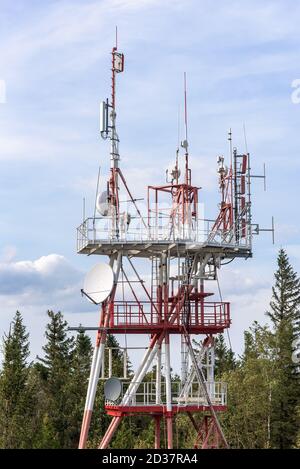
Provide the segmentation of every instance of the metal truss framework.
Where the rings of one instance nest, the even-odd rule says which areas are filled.
[[[234,148],[229,170],[224,164],[224,158],[219,157],[219,177],[221,200],[219,213],[214,220],[200,220],[198,211],[199,187],[193,186],[189,160],[187,132],[186,89],[185,94],[185,140],[181,143],[184,150],[185,173],[181,183],[178,163],[179,149],[176,154],[176,162],[171,181],[159,186],[148,186],[148,206],[147,217],[143,217],[129,189],[125,178],[119,166],[119,141],[116,129],[115,94],[115,74],[124,70],[124,56],[117,51],[117,46],[112,49],[112,100],[103,104],[104,119],[106,123],[101,129],[101,135],[111,141],[111,168],[107,186],[107,213],[103,216],[84,220],[78,231],[78,253],[90,255],[107,255],[114,274],[114,286],[108,298],[102,303],[91,367],[81,431],[79,448],[86,447],[99,377],[104,376],[105,348],[108,334],[144,334],[151,337],[141,362],[122,391],[120,399],[116,402],[106,402],[105,409],[112,419],[99,445],[100,450],[108,447],[122,420],[129,415],[145,414],[153,417],[155,425],[154,448],[160,448],[161,422],[165,420],[167,432],[167,447],[173,449],[173,424],[177,414],[184,413],[189,417],[196,431],[195,447],[207,448],[228,447],[226,439],[219,422],[218,413],[226,410],[226,387],[224,383],[216,383],[214,377],[214,336],[230,327],[230,306],[228,302],[206,301],[212,294],[205,290],[205,281],[215,280],[223,260],[231,260],[237,257],[249,258],[252,254],[252,245],[249,155],[239,155]],[[181,338],[181,380],[176,393],[172,382],[170,340],[175,334]],[[134,212],[135,226],[123,226],[124,213],[120,209],[119,184],[124,186]],[[148,282],[144,280],[135,265],[134,258],[142,258],[151,274]],[[133,299],[118,298],[118,287],[122,282],[126,283]],[[157,370],[154,383],[144,382],[152,365]],[[200,346],[195,351],[192,342],[192,335],[203,335]],[[169,197],[169,205],[167,209],[160,204],[160,198]],[[143,299],[135,286],[137,282],[142,292]],[[124,373],[127,379],[127,360],[124,366]],[[110,126],[106,119],[110,111]],[[199,424],[196,414],[202,415]]]

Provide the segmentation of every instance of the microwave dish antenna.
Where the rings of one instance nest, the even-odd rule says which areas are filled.
[[[105,191],[100,194],[98,194],[96,201],[96,208],[99,214],[103,216],[107,216],[109,213],[108,193],[107,191],[106,191]]]
[[[106,399],[110,401],[115,401],[120,397],[122,389],[122,385],[121,381],[117,378],[115,377],[111,377],[105,382],[104,387],[104,394]]]
[[[99,304],[106,300],[110,294],[112,290],[114,283],[114,274],[112,268],[107,264],[102,263],[98,263],[88,272],[84,280],[84,284],[82,292],[89,300],[95,304]]]

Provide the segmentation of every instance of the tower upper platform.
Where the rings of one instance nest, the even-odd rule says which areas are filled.
[[[200,219],[186,230],[170,225],[144,226],[141,220],[134,220],[127,226],[121,225],[117,235],[114,230],[112,221],[110,217],[94,217],[85,219],[77,229],[77,253],[86,254],[111,255],[117,251],[121,251],[127,256],[149,258],[164,252],[168,251],[172,257],[184,256],[188,253],[214,253],[224,258],[251,257],[251,228],[248,224],[246,236],[236,239],[236,233],[233,226],[227,231],[215,228],[215,221]]]

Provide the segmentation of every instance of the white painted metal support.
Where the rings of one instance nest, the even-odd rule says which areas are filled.
[[[124,379],[127,379],[128,378],[127,373],[127,368],[128,360],[127,349],[125,349],[123,353],[123,375]]]
[[[146,361],[147,361],[152,350],[151,343],[150,345],[147,349],[141,362],[133,377],[129,386],[125,394],[123,400],[127,395],[131,394],[131,390],[139,375]]]
[[[120,405],[128,405],[131,399],[135,394],[138,388],[149,368],[157,351],[158,347],[158,343],[156,342],[153,348],[149,348],[146,353],[145,357],[138,371],[133,378],[130,385],[125,394]]]
[[[181,336],[181,382],[184,383],[185,383],[187,378],[188,368],[188,350],[184,335],[182,333]]]
[[[112,350],[110,347],[108,350],[109,353],[108,358],[108,377],[111,378],[112,376]]]
[[[194,380],[196,376],[196,372],[193,361],[191,356],[191,364],[190,369],[183,386],[179,397],[182,398],[184,397],[187,398],[191,387]],[[203,344],[197,355],[195,354],[198,366],[198,367],[202,368],[202,361],[207,350],[210,344],[206,345]]]
[[[166,390],[166,406],[167,414],[166,412],[167,434],[167,439],[168,449],[173,449],[173,433],[172,410],[172,388],[171,377],[170,354],[170,347],[169,336],[168,332],[165,336],[165,368]]]
[[[104,379],[105,379],[105,354],[104,352],[102,357],[101,372],[101,378]]]
[[[171,412],[172,408],[172,401],[171,380],[171,376],[170,355],[170,348],[169,339],[168,335],[166,335],[165,342],[165,369],[166,389],[166,407],[168,412]]]
[[[156,404],[161,404],[161,365],[162,367],[161,358],[161,346],[159,346],[157,351],[157,355],[156,374]]]

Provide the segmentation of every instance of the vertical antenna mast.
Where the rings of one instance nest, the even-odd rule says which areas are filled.
[[[229,171],[230,179],[230,202],[231,206],[230,211],[230,221],[232,224],[233,220],[233,157],[232,138],[232,130],[230,127],[228,134],[229,147],[230,155],[230,167]]]
[[[113,229],[114,232],[117,237],[119,236],[119,201],[118,186],[119,162],[120,158],[119,153],[119,139],[116,128],[116,77],[117,73],[123,72],[124,68],[124,54],[118,52],[118,35],[117,28],[116,26],[115,35],[115,45],[112,49],[112,62],[111,69],[112,75],[111,80],[111,103],[107,98],[106,102],[103,101],[100,106],[100,133],[103,139],[109,138],[111,143],[110,156],[111,175],[108,185],[108,201],[110,205]]]
[[[189,177],[188,152],[188,140],[187,121],[187,96],[186,77],[186,72],[184,72],[184,106],[185,126],[185,139],[182,145],[185,149],[185,182],[188,186],[189,182]]]
[[[185,117],[185,138],[186,142],[188,140],[187,129],[187,97],[186,80],[186,72],[184,72],[184,99]]]

